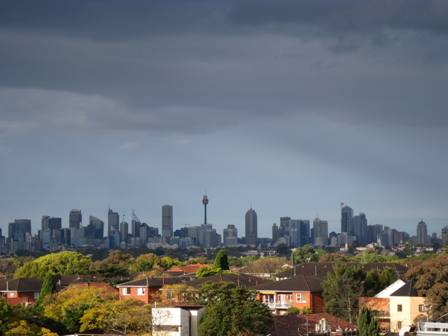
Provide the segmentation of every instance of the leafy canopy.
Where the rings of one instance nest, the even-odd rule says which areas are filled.
[[[220,335],[225,336],[244,335],[248,336],[263,335],[267,334],[271,328],[273,321],[271,313],[268,307],[262,303],[256,300],[255,292],[242,288],[230,283],[214,283],[203,285],[199,292],[199,300],[206,304],[206,310],[200,322],[199,331],[199,336],[211,336]]]
[[[56,275],[64,275],[85,274],[89,273],[89,271],[92,261],[90,258],[80,253],[71,251],[62,251],[64,252],[52,253],[27,262],[16,270],[15,275],[16,278],[36,277],[43,279],[49,273]]]

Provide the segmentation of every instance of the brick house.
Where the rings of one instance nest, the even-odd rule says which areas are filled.
[[[165,278],[161,277],[155,278],[146,278],[134,280],[123,283],[116,286],[119,291],[119,300],[131,299],[130,298],[139,300],[147,304],[155,302],[160,294],[159,291],[164,285],[173,284],[179,284],[184,283],[190,280],[190,277],[169,277]]]
[[[4,279],[0,280],[0,295],[5,298],[7,303],[11,305],[16,305],[20,304],[29,305],[34,304],[38,298],[42,285],[42,281],[37,278],[23,278],[21,279]]]
[[[311,276],[298,275],[290,279],[268,282],[255,287],[258,299],[270,307],[274,314],[285,314],[288,308],[294,307],[303,310],[307,310],[313,313],[319,313],[323,312],[324,304],[322,296],[321,279],[317,277]]]

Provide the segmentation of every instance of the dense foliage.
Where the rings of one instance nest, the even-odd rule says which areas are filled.
[[[218,269],[225,270],[229,270],[229,263],[227,254],[225,250],[219,250],[215,258],[214,263],[214,267]]]
[[[292,255],[294,264],[298,264],[310,262],[318,262],[322,256],[327,253],[323,250],[321,249],[315,249],[310,245],[305,245],[305,246],[294,249],[293,253]]]
[[[57,275],[61,275],[86,274],[90,272],[90,267],[92,262],[90,258],[80,253],[71,251],[62,251],[64,252],[52,253],[27,262],[16,270],[15,277],[18,278],[37,277],[43,279],[47,274],[51,273]]]
[[[407,271],[406,277],[414,282],[414,286],[422,296],[426,296],[426,303],[430,311],[431,318],[434,319],[444,321],[448,321],[448,254],[443,254],[418,262]]]
[[[342,264],[338,264],[334,267],[334,271],[328,274],[326,279],[322,282],[323,292],[323,296],[325,304],[325,310],[329,313],[339,317],[350,321],[350,322],[354,321],[358,310],[358,299],[362,294],[364,290],[363,286],[365,278],[365,273],[358,267],[348,267]]]
[[[86,310],[80,320],[80,332],[86,332],[94,330],[101,330],[105,332],[118,333],[122,335],[131,334],[142,335],[151,331],[151,307],[148,305],[144,305],[141,301],[129,299],[130,300],[115,301],[105,301]]]
[[[357,324],[358,336],[379,336],[380,334],[380,330],[378,322],[375,318],[373,313],[371,310],[363,308],[360,312],[358,317]]]
[[[247,336],[264,335],[268,333],[271,328],[273,320],[271,313],[268,307],[262,303],[256,300],[254,292],[228,283],[205,284],[201,289],[199,295],[200,302],[206,305],[206,310],[201,320],[198,333],[202,336],[234,336],[243,335]]]

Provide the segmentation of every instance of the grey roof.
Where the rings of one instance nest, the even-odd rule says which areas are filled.
[[[117,285],[118,288],[125,287],[137,287],[156,288],[160,288],[165,285],[172,284],[178,284],[185,283],[191,280],[193,278],[186,276],[185,277],[182,276],[178,277],[162,277],[144,278],[130,281],[123,283]]]
[[[238,286],[246,288],[254,288],[258,285],[269,281],[267,280],[252,276],[243,274],[227,273],[217,274],[212,276],[201,278],[188,282],[187,285],[198,288],[207,283],[215,283],[228,282],[236,284]]]
[[[321,292],[322,290],[321,283],[322,279],[314,276],[309,276],[299,275],[290,279],[278,281],[273,281],[259,285],[254,289],[259,290],[286,291],[294,291],[317,292]]]
[[[29,292],[40,292],[42,285],[42,281],[37,278],[22,278],[20,279],[4,279],[0,280],[0,291],[4,292],[6,291]]]
[[[412,281],[408,281],[401,287],[393,293],[392,292],[391,296],[413,297],[418,297],[421,295],[419,295],[417,290],[414,286],[414,282]]]
[[[309,262],[311,263],[306,263],[295,265],[296,274],[301,274],[306,276],[310,276],[325,277],[327,273],[333,271],[334,266],[338,263],[332,262]],[[408,267],[405,265],[397,263],[369,263],[365,264],[349,262],[350,263],[343,263],[344,265],[355,266],[360,266],[363,271],[367,272],[374,269],[378,269],[391,268],[395,270],[398,274],[403,274],[407,271]],[[276,275],[281,278],[292,277],[294,274],[294,270],[291,268]]]

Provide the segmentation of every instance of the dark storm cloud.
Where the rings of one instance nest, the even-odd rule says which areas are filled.
[[[96,125],[99,119],[103,128],[158,129],[177,132],[194,133],[247,122],[252,119],[283,118],[313,114],[350,123],[389,124],[434,127],[447,127],[446,99],[448,42],[443,34],[447,28],[448,6],[445,1],[366,1],[352,0],[330,1],[317,0],[291,1],[109,1],[13,1],[0,2],[0,86],[10,90],[15,88],[29,104],[38,104],[39,116],[48,115],[48,120],[53,120],[51,110],[57,105],[59,113],[79,114],[74,125]],[[78,99],[101,101],[112,108],[81,109],[60,105],[67,93],[86,96]],[[3,124],[18,125],[10,120],[27,114],[37,115],[32,109],[22,113],[2,108]],[[43,100],[32,90],[49,91]]]

